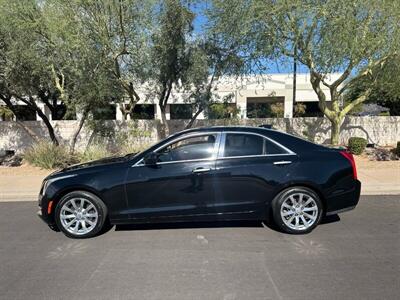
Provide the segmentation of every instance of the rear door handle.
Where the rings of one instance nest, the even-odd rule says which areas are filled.
[[[275,165],[285,165],[290,164],[293,162],[291,161],[277,161],[272,163]]]
[[[199,167],[201,168],[197,168],[193,170],[192,169],[192,173],[198,174],[199,173],[205,173],[211,171],[211,168],[205,168]]]

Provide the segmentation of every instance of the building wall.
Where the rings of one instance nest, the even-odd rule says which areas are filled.
[[[255,75],[238,78],[236,77],[222,77],[214,86],[214,92],[218,95],[221,100],[228,95],[233,95],[232,102],[236,104],[240,111],[241,118],[247,118],[247,98],[275,96],[280,97],[284,97],[284,117],[291,118],[293,114],[293,74],[270,74],[268,75]],[[301,74],[297,74],[296,101],[301,102],[313,102],[318,101],[317,94],[313,91],[308,72]],[[152,88],[149,86],[145,86],[137,91],[141,99],[137,104],[152,104],[156,105],[155,114],[155,119],[161,119],[161,114],[155,98],[148,93]],[[172,104],[187,104],[188,93],[182,93],[173,89],[169,103]],[[51,121],[51,112],[41,103],[37,104]],[[122,120],[123,116],[117,104],[115,120]],[[329,82],[334,81],[340,74],[333,73],[329,75],[326,80]],[[330,101],[330,94],[327,87],[323,86],[321,88],[325,93],[328,101]],[[170,119],[169,108],[169,104],[167,107],[167,119]],[[198,118],[203,119],[205,114],[201,114]],[[40,120],[39,115],[35,119]]]
[[[243,119],[237,120],[233,119],[221,120],[197,120],[193,127],[220,125],[238,125],[257,126],[261,124],[272,124],[275,129],[305,137],[317,143],[328,143],[330,136],[330,122],[325,118],[278,118],[274,119]],[[347,144],[348,137],[355,136],[365,137],[370,143],[374,143],[378,145],[395,145],[400,139],[400,117],[384,117],[372,116],[370,117],[347,117],[343,123],[340,140],[342,144]],[[6,149],[15,150],[21,152],[35,141],[31,136],[32,131],[38,138],[46,138],[48,135],[45,125],[40,121],[13,122],[5,121],[0,123],[0,149]],[[132,122],[107,121],[110,137],[107,141],[111,148],[115,146],[121,133],[129,131],[134,133],[132,143],[141,145],[145,145],[156,142],[159,138],[158,136],[159,120],[141,120]],[[78,121],[52,121],[56,133],[59,138],[61,143],[68,145],[74,132],[78,125]],[[84,150],[93,134],[93,130],[87,127],[84,127],[79,137],[77,145],[78,150]],[[170,120],[169,123],[171,133],[184,129],[189,120]]]

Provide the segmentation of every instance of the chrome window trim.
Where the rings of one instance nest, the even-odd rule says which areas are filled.
[[[221,138],[222,134],[221,131],[212,131],[208,132],[197,132],[188,134],[181,136],[180,136],[161,146],[155,149],[153,152],[156,152],[163,148],[167,147],[172,144],[181,140],[198,136],[212,135],[216,135],[216,139],[214,147],[212,154],[212,156],[208,158],[199,159],[185,160],[162,162],[157,163],[157,165],[169,164],[186,162],[207,161],[214,161],[217,159],[219,146],[221,142]],[[146,166],[143,162],[143,158],[142,158],[131,167],[135,167]]]
[[[272,139],[264,135],[253,132],[239,131],[223,131],[222,134],[221,142],[221,146],[219,148],[217,159],[231,159],[240,158],[265,157],[282,156],[286,156],[297,155],[296,153],[284,146]],[[226,136],[228,134],[240,134],[255,135],[260,137],[263,138],[263,152],[265,152],[265,140],[267,140],[278,146],[280,148],[286,152],[287,153],[277,154],[264,154],[254,155],[234,156],[224,157]]]
[[[287,153],[283,154],[270,154],[254,155],[236,156],[222,157],[218,157],[218,160],[232,159],[249,158],[269,157],[280,156],[294,156],[297,154],[291,153]]]

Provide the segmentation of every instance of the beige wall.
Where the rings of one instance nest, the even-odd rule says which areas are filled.
[[[301,135],[319,143],[328,143],[330,135],[330,125],[328,120],[324,118],[278,118],[274,119],[252,119],[230,120],[197,120],[194,127],[218,125],[240,125],[257,126],[261,124],[273,124],[275,129],[294,134]],[[341,143],[346,144],[349,137],[354,136],[358,136],[366,138],[369,142],[381,145],[395,145],[400,139],[400,117],[347,117],[342,125],[341,138]],[[107,140],[111,146],[115,143],[115,136],[128,129],[135,133],[134,142],[140,144],[147,144],[156,142],[158,138],[157,128],[159,124],[157,120],[141,120],[134,122],[122,123],[119,121],[108,121],[107,123],[111,130],[111,137]],[[32,144],[33,139],[22,126],[15,122],[0,122],[0,149],[8,149],[20,151]],[[64,144],[69,144],[72,136],[78,124],[78,121],[52,121],[56,134],[60,138],[60,142]],[[47,137],[47,132],[45,125],[39,121],[22,122],[32,132],[39,137]],[[93,131],[87,127],[83,129],[78,141],[77,148],[81,150],[85,148]],[[171,132],[175,132],[183,129],[189,120],[169,120]]]

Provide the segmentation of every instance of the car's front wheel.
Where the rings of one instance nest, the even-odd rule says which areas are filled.
[[[94,194],[84,191],[75,191],[67,194],[60,200],[56,207],[55,213],[55,217],[58,228],[67,236],[73,238],[87,238],[92,237],[99,233],[105,222],[107,211],[105,204]]]
[[[279,228],[286,233],[297,234],[303,234],[312,231],[319,223],[321,219],[323,211],[322,203],[318,195],[310,189],[302,187],[292,187],[283,191],[276,196],[272,204],[274,221]]]

